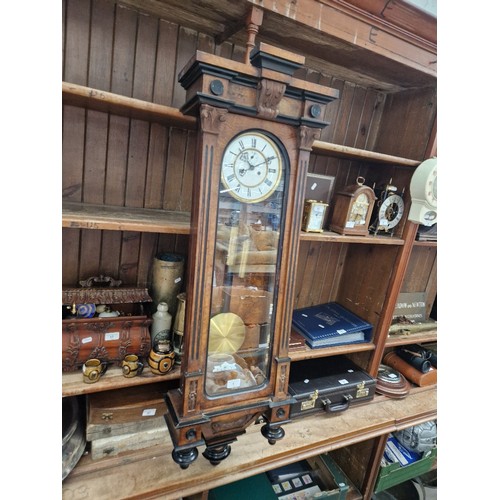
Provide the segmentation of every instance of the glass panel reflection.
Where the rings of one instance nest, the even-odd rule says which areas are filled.
[[[218,396],[261,386],[268,382],[274,318],[275,289],[277,270],[277,258],[280,246],[280,223],[282,218],[284,181],[283,175],[276,190],[264,200],[252,203],[245,203],[233,198],[222,183],[219,201],[217,234],[211,306],[211,318],[209,335],[205,389],[208,396]]]

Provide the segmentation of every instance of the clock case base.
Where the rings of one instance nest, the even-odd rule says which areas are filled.
[[[262,423],[261,433],[268,441],[272,445],[285,436],[285,432],[281,426],[289,422],[289,411],[293,398],[283,401],[276,405],[268,399],[261,402],[255,402],[244,406],[239,409],[222,407],[206,412],[193,418],[183,418],[180,414],[180,407],[182,403],[179,391],[174,390],[168,392],[165,396],[167,411],[164,417],[174,445],[172,457],[184,470],[198,457],[198,447],[206,446],[202,454],[212,465],[216,465],[229,456],[231,449],[230,444],[237,440],[238,436],[244,434],[248,426]]]

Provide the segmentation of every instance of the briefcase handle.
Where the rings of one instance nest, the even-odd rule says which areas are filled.
[[[322,399],[323,407],[324,411],[328,413],[337,413],[345,410],[349,407],[351,398],[353,399],[351,395],[348,394],[343,396],[344,402],[340,403],[332,404],[328,398]]]

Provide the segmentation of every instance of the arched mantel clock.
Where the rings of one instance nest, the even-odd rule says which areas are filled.
[[[272,445],[284,436],[282,425],[289,420],[290,398],[287,391],[289,370],[288,348],[294,292],[294,280],[304,199],[304,188],[312,143],[327,124],[324,120],[326,104],[338,96],[337,90],[293,78],[293,72],[304,63],[304,57],[261,43],[251,54],[251,64],[240,63],[198,51],[178,77],[186,90],[187,100],[181,111],[198,117],[199,127],[197,157],[195,169],[188,264],[186,312],[180,388],[166,394],[167,412],[165,416],[174,445],[173,458],[184,469],[197,458],[199,446],[206,446],[203,455],[215,465],[229,455],[231,442],[258,420],[263,422],[262,433]]]

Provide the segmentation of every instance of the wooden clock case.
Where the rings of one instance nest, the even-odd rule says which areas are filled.
[[[261,43],[255,48],[245,64],[198,51],[180,74],[179,80],[186,91],[186,102],[181,111],[198,117],[199,127],[191,222],[192,232],[188,254],[187,289],[191,291],[186,302],[185,337],[179,389],[166,393],[167,412],[165,418],[174,444],[173,459],[184,469],[197,458],[197,446],[207,445],[203,455],[214,465],[230,455],[230,444],[250,425],[258,421],[265,422],[260,432],[273,444],[285,435],[281,425],[289,421],[291,399],[287,392],[289,372],[288,346],[294,293],[293,270],[296,266],[308,163],[313,141],[319,137],[320,129],[328,124],[324,120],[326,104],[339,96],[337,90],[296,79],[292,75],[304,62],[304,57]],[[279,291],[276,295],[273,330],[268,354],[269,372],[266,384],[216,397],[209,396],[204,389],[211,308],[218,206],[218,193],[222,155],[226,144],[237,134],[248,129],[258,129],[272,134],[283,145],[289,160],[286,175],[285,197],[276,275]]]
[[[343,235],[361,235],[365,236],[369,234],[369,226],[376,198],[375,194],[372,188],[366,185],[354,184],[337,193],[334,199],[334,207],[329,229]],[[353,205],[359,196],[366,194],[369,204],[365,220],[363,224],[355,225],[349,228],[348,221],[349,217]]]

